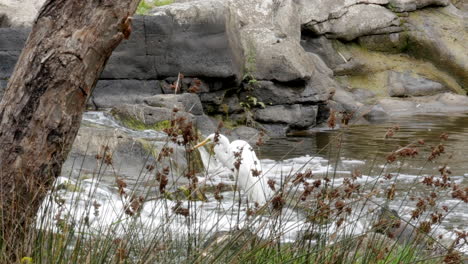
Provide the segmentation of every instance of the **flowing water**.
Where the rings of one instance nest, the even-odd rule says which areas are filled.
[[[446,164],[450,170],[452,180],[464,188],[468,187],[468,115],[446,116],[416,116],[396,118],[387,122],[368,125],[356,125],[336,130],[317,130],[298,137],[279,138],[271,139],[257,151],[266,177],[280,183],[296,172],[311,170],[314,176],[307,180],[311,182],[319,178],[328,177],[332,186],[340,186],[353,172],[360,171],[362,175],[356,182],[371,190],[379,189],[384,190],[394,183],[396,187],[395,199],[387,205],[396,210],[403,219],[409,219],[416,202],[411,199],[412,193],[424,195],[428,191],[419,184],[425,176],[437,175],[439,167]],[[170,231],[185,235],[196,230],[207,233],[226,230],[242,225],[248,217],[246,204],[237,205],[236,192],[229,189],[221,193],[224,197],[222,202],[215,201],[213,193],[207,193],[208,202],[186,202],[182,205],[197,212],[197,216],[189,221],[182,216],[173,214],[174,201],[163,199],[153,199],[144,203],[137,222],[141,225],[142,235],[149,230],[154,233]],[[119,223],[118,229],[126,229],[120,224],[131,221],[123,214],[125,201],[119,194],[116,186],[93,179],[86,179],[79,182],[81,195],[67,189],[56,192],[65,202],[66,211],[73,215],[76,221],[84,217],[95,233]],[[433,232],[438,235],[443,233],[446,239],[454,239],[454,230],[468,231],[468,207],[463,203],[446,195],[441,195],[441,203],[449,208],[450,213]],[[375,210],[385,203],[384,195],[380,194],[351,214],[341,231],[347,234],[359,234],[371,228],[369,217],[363,211]],[[283,234],[281,238],[283,242],[291,242],[302,236],[307,225],[305,212],[288,206],[284,211],[281,225]],[[230,172],[208,156],[208,152],[201,152],[208,172],[198,175],[200,183],[215,187],[220,181],[229,186],[235,186],[235,181]],[[165,137],[162,133],[151,131],[135,131],[122,127],[114,120],[103,113],[95,112],[87,112],[83,119],[84,123],[110,127],[114,129],[119,129],[135,137],[160,140]],[[409,144],[417,147],[419,155],[413,158],[400,159],[387,165],[387,157],[391,152]],[[430,153],[430,147],[439,144],[441,133],[448,133],[449,137],[444,143],[446,152],[430,163],[427,158]],[[248,227],[264,231],[278,228],[266,213],[261,219]],[[389,127],[400,127],[393,137],[384,139]],[[332,222],[323,227],[333,234],[338,229]],[[55,215],[60,208],[52,202],[47,205],[52,208],[50,215]],[[74,182],[72,178],[60,177],[57,183]],[[94,213],[92,204],[96,201],[100,204],[99,213]],[[392,180],[384,181],[382,177],[388,174],[393,175]],[[299,194],[305,189],[299,185],[293,190]],[[468,253],[468,246],[466,245],[460,249]],[[416,142],[424,140],[424,146]],[[259,228],[266,226],[272,228]]]

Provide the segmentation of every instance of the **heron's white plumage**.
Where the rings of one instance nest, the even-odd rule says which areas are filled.
[[[211,134],[201,143],[197,147],[201,146],[211,141],[215,144],[213,149],[215,157],[226,167],[232,170],[237,178],[238,184],[246,193],[249,199],[260,204],[265,204],[271,196],[272,192],[268,185],[266,177],[263,174],[261,164],[253,149],[248,142],[241,140],[236,140],[230,143],[228,138],[223,135],[219,134],[218,140],[215,141],[215,134]],[[240,161],[240,164],[237,170],[235,165],[236,161]],[[236,153],[240,153],[240,159],[236,157]],[[256,176],[257,172],[261,175]]]

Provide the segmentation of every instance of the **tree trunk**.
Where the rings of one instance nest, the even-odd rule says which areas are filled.
[[[24,256],[27,244],[25,239],[39,207],[51,185],[59,174],[79,128],[86,102],[94,87],[108,58],[123,38],[127,38],[131,31],[129,15],[135,12],[139,0],[47,0],[40,11],[0,104],[0,194],[3,246],[10,250],[10,260],[16,261],[18,257]]]

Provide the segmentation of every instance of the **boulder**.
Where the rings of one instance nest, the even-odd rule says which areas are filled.
[[[197,128],[204,137],[216,132],[218,127],[218,123],[219,121],[206,115],[197,115],[199,116],[195,116],[195,124]]]
[[[391,71],[388,75],[388,81],[387,86],[389,95],[393,97],[423,96],[435,94],[448,91],[448,89],[443,85],[439,83],[425,78],[421,76],[413,76],[412,74],[405,72],[403,73]]]
[[[289,130],[289,129],[288,125],[282,124],[262,124],[262,127],[266,130],[267,134],[271,137],[286,137]]]
[[[31,26],[37,14],[45,0],[3,0],[0,4],[0,27],[27,27]]]
[[[355,100],[353,94],[347,91],[342,88],[338,88],[333,96],[333,100],[342,106],[344,110],[345,111],[349,113],[354,113],[358,111],[362,106],[363,108],[363,104]]]
[[[9,79],[13,72],[15,66],[20,54],[20,51],[0,51],[0,79],[6,80]]]
[[[3,97],[3,94],[7,86],[8,82],[7,80],[1,80],[0,78],[0,102],[2,97]]]
[[[202,105],[198,95],[191,93],[185,93],[183,94],[163,94],[157,95],[143,99],[143,102],[148,105],[154,107],[163,107],[169,109],[177,108],[185,112],[195,115],[202,115],[204,114]]]
[[[393,13],[387,9],[381,6],[372,4],[360,5],[354,5],[347,8],[347,12],[337,18],[330,19],[325,21],[313,24],[311,23],[305,25],[305,28],[316,34],[322,35],[324,34],[329,38],[337,38],[349,41],[361,36],[386,33],[398,32],[402,31],[399,18]]]
[[[407,23],[409,39],[407,50],[413,56],[430,61],[439,69],[452,75],[465,90],[468,90],[468,52],[468,35],[466,32],[466,14],[452,6],[443,8],[419,10],[415,12],[411,12],[407,18]]]
[[[240,113],[243,111],[243,107],[241,106],[240,101],[237,95],[232,95],[224,98],[223,104],[221,105],[220,106],[219,112],[226,114]]]
[[[21,51],[31,30],[30,28],[0,28],[0,51]]]
[[[297,0],[300,6],[300,11],[301,23],[307,27],[317,23],[325,22],[325,21],[339,18],[348,12],[348,8],[355,5],[364,4],[368,4],[385,5],[389,3],[389,0]]]
[[[225,29],[225,4],[218,0],[207,0],[182,3],[176,3],[155,8],[145,19],[147,54],[154,57],[154,63],[159,76],[177,76],[180,71],[186,76],[209,77],[225,78],[234,76],[231,57]]]
[[[254,114],[254,119],[262,123],[266,123],[287,124],[291,128],[300,129],[309,127],[315,125],[316,121],[318,106],[314,105],[306,105],[295,104],[291,105],[282,105],[268,106],[264,109],[257,109]]]
[[[157,126],[163,121],[171,120],[174,118],[183,117],[190,121],[194,121],[194,115],[184,112],[180,112],[174,113],[171,109],[163,107],[153,107],[143,104],[123,104],[117,106],[113,108],[111,112],[117,119],[121,120],[123,124],[131,128],[132,126],[145,128],[149,129],[152,128],[156,129]]]
[[[445,93],[437,95],[397,99],[391,98],[387,98],[379,100],[379,104],[390,116],[406,116],[410,115],[431,113],[435,114],[448,113],[468,113],[468,97],[466,96],[449,93]]]
[[[376,94],[370,90],[358,88],[355,88],[350,90],[355,100],[362,103],[366,103],[370,100],[374,98],[375,98]]]
[[[408,39],[407,34],[403,33],[392,33],[388,34],[374,35],[366,36],[362,36],[357,39],[360,45],[370,50],[375,51],[387,52],[398,53],[403,51],[407,47]]]
[[[427,6],[446,6],[450,4],[450,0],[390,0],[389,2],[389,6],[393,11],[398,12],[408,12],[423,8]]]
[[[251,96],[255,97],[258,101],[268,105],[295,104],[311,104],[327,100],[330,96],[330,92],[327,88],[324,92],[314,88],[309,82],[305,84],[301,82],[295,83],[276,83],[272,81],[259,81],[254,89],[247,93]]]
[[[224,90],[222,90],[220,91],[208,93],[202,93],[200,96],[200,100],[204,103],[212,104],[214,105],[218,105],[218,106],[222,104],[225,96],[226,95],[226,91]]]
[[[158,77],[156,69],[154,60],[152,57],[144,55],[139,56],[118,54],[113,54],[109,59],[100,77],[102,79],[133,79],[142,80],[155,79]]]
[[[98,177],[103,181],[109,183],[115,183],[115,176],[126,179],[131,184],[137,181],[141,184],[147,180],[153,180],[154,174],[148,173],[146,166],[151,164],[156,165],[156,169],[161,169],[167,166],[171,166],[168,188],[185,184],[188,182],[185,177],[181,177],[184,171],[187,167],[187,162],[184,148],[170,142],[166,142],[164,138],[159,141],[149,141],[128,133],[121,129],[93,124],[92,126],[82,125],[79,130],[67,159],[62,168],[62,175],[72,175],[78,177]],[[103,161],[96,158],[97,155],[103,156],[107,146],[107,153],[112,154],[112,167],[100,163]],[[174,150],[169,158],[164,158],[160,161],[156,163],[159,153],[163,147],[169,147]]]
[[[122,104],[134,104],[140,102],[145,98],[158,94],[162,92],[158,85],[158,81],[150,80],[99,80],[87,104],[98,109],[109,108]]]
[[[269,139],[270,138],[266,135],[261,136],[260,131],[254,128],[245,126],[241,126],[232,130],[229,136],[230,141],[241,139],[239,140],[244,140],[248,142],[251,146],[255,146],[260,137],[262,137],[263,141],[265,141]]]
[[[226,26],[228,37],[234,58],[237,75],[242,80],[246,75],[258,80],[276,80],[284,82],[310,79],[315,69],[313,63],[308,57],[300,44],[300,22],[297,16],[298,6],[293,0],[288,0],[281,2],[270,0],[262,1],[240,0],[229,0],[226,15]]]
[[[468,2],[467,2],[464,0],[450,0],[453,5],[459,9],[465,11],[463,12],[468,12]]]
[[[334,69],[338,65],[346,62],[338,53],[334,47],[332,41],[324,36],[307,35],[306,33],[302,35],[301,44],[306,51],[314,54],[319,56],[326,64],[330,69]]]

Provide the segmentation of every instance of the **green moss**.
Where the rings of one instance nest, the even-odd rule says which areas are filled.
[[[128,117],[115,116],[122,122],[122,124],[126,127],[135,130],[152,130],[161,131],[167,128],[171,128],[171,122],[168,120],[164,120],[150,125],[146,124],[139,120]]]
[[[137,8],[137,9],[136,13],[139,14],[144,14],[148,13],[148,11],[153,7],[144,0],[142,0],[139,4]]]
[[[157,0],[153,2],[155,6],[162,6],[171,4],[175,1],[171,0]]]
[[[440,70],[430,62],[414,58],[404,54],[392,54],[381,52],[370,51],[356,44],[348,44],[336,43],[339,52],[343,54],[349,54],[358,61],[365,65],[359,72],[355,72],[345,76],[338,76],[337,80],[341,83],[352,88],[363,88],[373,91],[379,97],[384,97],[388,96],[387,86],[388,74],[389,71],[406,72],[419,75],[432,80],[439,82],[443,84],[452,91],[459,94],[465,94],[466,92],[452,76],[445,72]],[[408,49],[408,45],[404,48]]]
[[[136,13],[142,15],[147,14],[152,8],[167,5],[171,4],[175,1],[171,0],[155,0],[151,2],[149,1],[142,0],[138,5]]]

